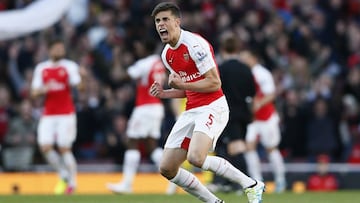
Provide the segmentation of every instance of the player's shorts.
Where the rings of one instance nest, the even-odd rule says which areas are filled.
[[[249,124],[247,130],[246,138],[246,142],[254,142],[258,139],[258,135],[261,143],[265,148],[269,148],[278,146],[281,138],[279,126],[279,117],[277,113],[274,113],[269,119],[265,121],[261,121],[257,120]]]
[[[161,135],[161,126],[164,116],[164,108],[162,104],[150,104],[148,105],[144,105],[135,107],[132,113],[128,122],[127,131],[127,135],[129,138],[138,139],[150,137],[155,139],[159,139]]]
[[[219,143],[221,140],[221,143],[226,144],[236,140],[241,140],[245,141],[246,134],[247,130],[247,127],[249,123],[248,121],[244,121],[241,119],[230,119],[227,125],[223,131],[219,140]]]
[[[74,141],[75,141],[77,128],[76,125],[76,114],[70,114],[68,115],[46,115],[41,117],[39,122],[38,129],[38,133],[37,140],[40,145],[53,145],[55,144],[60,147],[71,147]]]
[[[164,147],[167,148],[182,148],[187,150],[192,136],[194,131],[202,132],[208,135],[213,141],[213,149],[215,148],[217,140],[225,127],[228,121],[229,117],[229,110],[225,96],[224,96],[207,105],[191,109],[184,112],[180,115],[177,121],[173,127],[168,137]]]

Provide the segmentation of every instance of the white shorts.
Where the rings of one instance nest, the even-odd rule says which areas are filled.
[[[76,114],[70,114],[68,115],[46,115],[41,117],[39,122],[38,129],[38,133],[37,140],[40,145],[52,145],[56,144],[60,147],[71,147],[74,141],[75,141],[77,128],[76,125]]]
[[[215,147],[217,141],[223,130],[227,124],[229,117],[229,110],[225,95],[215,101],[208,105],[191,109],[182,113],[173,127],[169,135],[165,144],[164,148],[182,148],[187,150],[192,136],[194,131],[199,131],[204,133],[208,135],[213,141],[213,150]]]
[[[138,107],[135,107],[132,113],[128,122],[127,131],[127,135],[129,138],[138,139],[150,137],[152,138],[159,139],[161,135],[161,126],[164,116],[164,108],[162,104],[151,104],[147,105],[143,105]]]
[[[254,142],[258,139],[258,135],[259,136],[261,144],[266,148],[277,147],[280,142],[281,137],[280,133],[279,124],[279,117],[277,113],[274,113],[269,119],[265,121],[261,121],[257,120],[249,124],[247,127],[246,142]]]

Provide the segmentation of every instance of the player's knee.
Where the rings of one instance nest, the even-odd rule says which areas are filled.
[[[40,148],[40,149],[42,153],[46,153],[52,150],[53,148],[53,146],[49,145],[42,145]]]
[[[197,167],[201,168],[205,160],[205,157],[200,155],[199,153],[188,153],[187,159],[189,162],[191,164]]]
[[[160,165],[159,170],[161,175],[170,180],[171,179],[175,177],[176,175],[177,170],[175,170],[171,167],[164,165]]]
[[[247,151],[251,151],[256,149],[257,145],[257,143],[255,142],[248,142],[247,144],[246,142],[246,147]]]

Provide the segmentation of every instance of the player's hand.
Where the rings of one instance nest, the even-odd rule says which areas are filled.
[[[184,83],[180,76],[181,75],[179,75],[175,73],[171,73],[169,76],[168,85],[173,88],[178,89],[182,89]]]
[[[155,81],[154,82],[151,86],[149,91],[150,95],[151,95],[158,98],[162,98],[164,92],[163,88],[159,82]]]

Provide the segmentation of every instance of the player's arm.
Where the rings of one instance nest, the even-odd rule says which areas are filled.
[[[259,78],[260,88],[264,95],[261,99],[257,98],[255,98],[254,102],[253,107],[255,111],[266,105],[275,101],[276,97],[275,84],[272,76],[271,73],[263,68],[262,71],[258,72],[261,76],[257,78]]]
[[[252,110],[256,111],[262,107],[269,103],[271,103],[275,100],[276,96],[276,93],[271,93],[266,95],[260,99],[255,99],[254,102],[253,107],[254,109]]]
[[[32,89],[31,92],[31,97],[33,98],[37,98],[37,97],[45,95],[47,92],[47,90],[45,86],[43,87],[41,87],[36,89]]]
[[[35,67],[33,76],[31,84],[31,87],[30,96],[35,99],[36,98],[40,96],[41,96],[45,95],[48,91],[48,87],[43,81],[41,75],[40,65],[39,65]]]
[[[149,92],[152,96],[163,99],[172,98],[184,98],[186,97],[185,92],[184,90],[175,89],[173,88],[164,90],[162,86],[159,82],[155,81],[150,88]]]
[[[85,91],[86,87],[86,85],[85,85],[88,75],[86,68],[81,66],[82,67],[79,67],[80,82],[76,85],[76,88],[80,91]]]
[[[204,79],[193,82],[185,83],[178,74],[174,73],[170,74],[169,79],[169,83],[170,87],[181,90],[188,90],[196,92],[204,92],[202,93],[212,92],[216,91],[221,88],[221,81],[218,73],[216,68],[215,67],[208,70],[208,71],[203,74]]]

